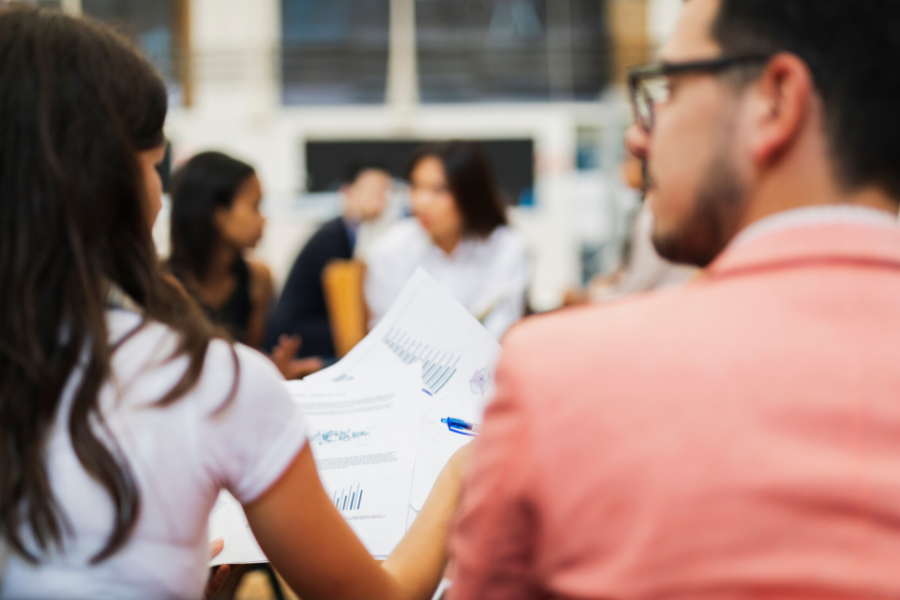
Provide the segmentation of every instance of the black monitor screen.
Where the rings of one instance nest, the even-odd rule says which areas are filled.
[[[307,190],[311,192],[336,191],[340,186],[347,170],[354,163],[372,161],[387,168],[394,177],[405,178],[409,158],[417,147],[423,144],[422,140],[359,140],[355,141],[306,141],[306,153]],[[530,204],[533,198],[534,180],[534,145],[532,139],[479,140],[492,164],[498,185],[511,205]]]

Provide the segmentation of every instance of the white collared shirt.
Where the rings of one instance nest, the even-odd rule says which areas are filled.
[[[450,255],[434,245],[428,234],[415,219],[406,219],[395,224],[372,248],[366,257],[367,269],[365,285],[365,295],[372,317],[369,324],[371,329],[383,317],[415,269],[420,266],[425,270],[484,325],[498,340],[507,329],[524,315],[527,289],[530,277],[530,262],[525,242],[518,233],[506,226],[499,227],[485,239],[471,238],[462,240]]]
[[[742,230],[732,241],[730,245],[732,248],[744,245],[773,233],[798,227],[834,224],[858,224],[889,228],[898,228],[898,217],[888,212],[872,208],[847,204],[829,204],[789,210],[772,215],[754,223]]]

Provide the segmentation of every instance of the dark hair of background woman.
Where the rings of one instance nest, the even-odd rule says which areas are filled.
[[[208,274],[210,263],[218,236],[215,225],[214,217],[217,209],[231,207],[239,189],[254,173],[254,169],[249,165],[219,152],[204,152],[195,156],[179,169],[172,179],[171,249],[168,267],[183,280],[192,278],[198,283],[203,282]]]
[[[99,563],[125,545],[139,516],[140,497],[132,471],[104,423],[98,405],[99,392],[110,375],[110,359],[116,348],[107,343],[106,301],[110,283],[118,285],[144,309],[145,319],[164,323],[181,333],[177,354],[190,356],[188,372],[158,404],[171,404],[193,387],[201,373],[208,343],[217,332],[195,305],[161,275],[148,221],[143,176],[137,153],[161,145],[167,106],[166,88],[151,66],[127,42],[103,26],[52,11],[17,6],[0,9],[0,181],[0,429],[0,534],[16,552],[33,562],[53,546],[61,547],[68,525],[52,490],[44,455],[65,386],[79,364],[84,375],[75,393],[67,426],[73,448],[83,468],[107,490],[114,505],[114,523],[105,547],[92,559]],[[36,546],[22,543],[31,536]]]
[[[473,142],[457,141],[425,144],[416,150],[411,157],[407,171],[407,180],[416,167],[425,157],[436,157],[443,164],[448,183],[462,217],[465,235],[488,237],[497,227],[507,224],[505,204],[496,184],[489,160],[479,144]]]

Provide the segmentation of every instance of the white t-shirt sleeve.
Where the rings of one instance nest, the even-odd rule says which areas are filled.
[[[222,487],[227,488],[243,505],[255,500],[277,481],[303,448],[307,440],[307,426],[298,405],[292,400],[276,367],[263,355],[243,345],[235,345],[239,368],[238,391],[230,401],[225,402],[234,378],[234,360],[229,345],[215,340],[210,346],[200,385],[219,388],[203,395],[207,402],[198,424],[198,440],[206,447],[199,449],[204,458],[204,468],[211,470],[210,476]]]

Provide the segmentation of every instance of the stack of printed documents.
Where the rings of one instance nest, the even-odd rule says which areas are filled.
[[[493,371],[501,346],[485,328],[420,268],[373,331],[337,364],[302,381],[286,384],[307,418],[310,434],[309,440],[323,485],[334,503],[373,556],[384,559],[393,550],[421,508],[441,470],[455,451],[472,439],[452,432],[440,420],[449,417],[480,423],[486,401],[493,394]],[[239,503],[223,490],[210,518],[210,539],[225,538],[225,549],[211,564],[236,564],[267,561],[250,532]]]

